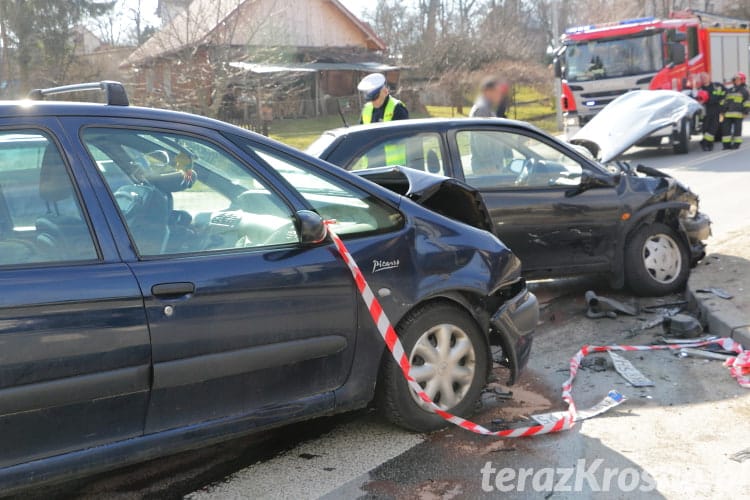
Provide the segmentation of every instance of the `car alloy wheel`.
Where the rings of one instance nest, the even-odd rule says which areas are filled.
[[[642,254],[644,266],[653,279],[662,284],[671,284],[679,277],[682,267],[682,253],[678,244],[671,236],[660,233],[647,238],[643,245]]]
[[[414,345],[409,358],[412,368],[410,374],[437,406],[444,410],[449,410],[461,403],[474,382],[476,366],[476,354],[471,339],[460,327],[450,324],[439,324],[424,332]],[[420,406],[426,409],[427,405],[414,391],[410,391],[413,398]]]

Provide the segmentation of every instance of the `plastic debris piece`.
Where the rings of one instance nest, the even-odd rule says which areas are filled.
[[[627,398],[616,390],[611,390],[605,398],[594,406],[585,410],[579,410],[576,415],[574,421],[579,421],[591,418],[599,415],[623,403]],[[530,417],[539,424],[544,425],[556,422],[568,414],[566,411],[560,411],[533,415]]]
[[[711,335],[707,335],[699,338],[689,339],[685,339],[669,338],[662,336],[657,337],[657,341],[661,343],[668,344],[690,344],[696,342],[700,342],[711,341],[719,338],[716,336]]]
[[[596,319],[606,317],[613,319],[617,317],[617,313],[620,313],[632,316],[638,315],[639,311],[637,307],[609,298],[601,296],[597,296],[595,292],[588,290],[585,294],[585,298],[588,308],[586,314],[588,318]]]
[[[648,387],[656,385],[651,380],[646,377],[639,371],[625,358],[615,353],[610,351],[609,354],[613,362],[615,370],[627,381],[634,387]]]
[[[685,314],[677,314],[671,317],[665,317],[663,323],[663,330],[665,334],[675,337],[682,338],[693,338],[697,337],[703,333],[703,328],[699,321],[695,317]]]
[[[680,357],[693,357],[714,360],[726,361],[734,356],[703,350],[695,348],[681,348],[679,352]]]
[[[699,289],[695,291],[698,293],[705,293],[712,294],[720,298],[727,300],[731,300],[734,296],[724,290],[724,289],[716,287],[709,287],[711,288]]]

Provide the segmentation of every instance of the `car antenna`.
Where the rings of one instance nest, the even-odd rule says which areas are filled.
[[[345,128],[349,128],[349,125],[343,112],[340,101],[339,99],[336,99],[337,106],[338,112],[343,122]]]

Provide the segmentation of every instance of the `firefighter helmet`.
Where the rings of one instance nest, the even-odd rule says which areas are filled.
[[[705,90],[701,90],[697,93],[696,100],[702,104],[706,104],[708,102],[710,98],[709,93]]]
[[[735,79],[739,79],[742,84],[746,83],[747,79],[747,77],[745,73],[743,72],[739,72],[735,75]]]

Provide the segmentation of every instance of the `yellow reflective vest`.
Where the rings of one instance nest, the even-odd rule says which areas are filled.
[[[384,147],[385,165],[372,165],[372,167],[385,166],[406,166],[407,155],[406,154],[406,148],[404,144],[386,144]],[[383,122],[392,122],[396,107],[402,102],[389,95],[383,115]],[[363,124],[371,124],[374,111],[374,103],[368,102],[363,109],[361,118]],[[367,168],[371,167],[365,156],[362,167]]]
[[[392,121],[396,108],[401,102],[391,96],[388,96],[388,100],[384,111],[383,122],[387,122]],[[374,111],[374,105],[372,102],[368,102],[363,109],[361,118],[363,124],[371,124]]]

